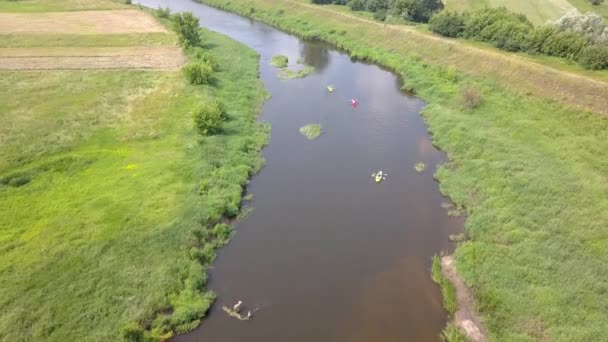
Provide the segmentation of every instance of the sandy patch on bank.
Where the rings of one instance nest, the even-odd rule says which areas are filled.
[[[131,47],[103,47],[85,48],[77,47],[55,48],[6,48],[0,49],[0,69],[7,70],[49,70],[53,69],[61,70],[98,69],[152,69],[173,70],[178,69],[183,65],[185,58],[180,48],[176,46],[135,46]]]
[[[454,315],[454,323],[458,326],[471,342],[486,342],[487,340],[486,334],[479,317],[474,308],[474,301],[469,289],[458,275],[455,266],[453,256],[445,256],[441,258],[441,267],[443,275],[453,284],[456,292],[457,310]]]
[[[138,33],[161,32],[167,32],[165,28],[147,13],[137,10],[103,10],[97,11],[53,12],[47,13],[0,13],[0,34],[28,33],[83,34]]]

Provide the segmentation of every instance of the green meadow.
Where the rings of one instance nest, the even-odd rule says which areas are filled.
[[[258,111],[266,95],[258,75],[258,55],[247,47],[219,34],[201,30],[204,49],[215,56],[219,63],[213,86],[189,86],[181,71],[148,71],[126,70],[104,71],[0,71],[0,119],[3,123],[0,127],[0,249],[0,341],[115,341],[127,336],[147,336],[157,340],[194,328],[212,303],[214,294],[205,290],[205,270],[214,257],[214,249],[223,245],[231,235],[230,227],[218,223],[224,215],[233,216],[239,213],[242,190],[248,178],[264,164],[260,151],[268,137],[268,129],[256,121]],[[202,138],[194,128],[193,112],[200,104],[214,98],[225,102],[228,118],[219,134]],[[83,41],[93,45],[97,37],[56,37],[60,45],[71,46]],[[100,45],[120,41],[122,45],[139,44],[126,37],[103,37]],[[159,39],[175,43],[175,35]]]
[[[436,145],[448,153],[449,159],[436,173],[442,192],[451,197],[467,217],[466,226],[467,241],[460,243],[455,253],[457,269],[476,297],[476,307],[482,316],[492,341],[599,341],[606,338],[608,297],[608,215],[608,122],[604,115],[564,105],[513,86],[506,88],[494,79],[495,75],[468,75],[440,62],[426,63],[421,52],[407,50],[408,42],[393,35],[390,41],[380,40],[381,26],[312,6],[293,9],[293,4],[278,0],[260,0],[250,3],[221,0],[204,0],[208,4],[255,18],[301,36],[324,40],[348,51],[352,57],[363,59],[389,67],[403,77],[405,89],[412,90],[429,104],[422,112]],[[467,89],[478,89],[482,101],[475,106],[466,106]],[[454,327],[450,325],[444,334],[452,334]]]

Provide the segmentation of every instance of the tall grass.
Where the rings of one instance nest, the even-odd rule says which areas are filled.
[[[457,308],[456,295],[455,289],[453,285],[442,273],[440,260],[439,256],[435,255],[432,260],[431,276],[434,282],[438,284],[441,290],[442,295],[443,299],[444,308],[452,315],[456,312]]]
[[[277,68],[284,68],[288,66],[288,57],[287,57],[283,55],[275,55],[277,56],[273,56],[271,60],[271,65]]]
[[[313,140],[317,138],[321,135],[322,131],[322,129],[321,125],[317,124],[309,124],[304,126],[299,129],[300,133],[310,140]]]
[[[259,0],[254,3],[255,13],[249,13],[249,6],[227,0],[205,0],[209,4],[256,18],[293,33],[327,41],[349,51],[351,57],[367,59],[393,69],[403,77],[406,88],[414,89],[428,104],[423,113],[436,145],[448,153],[450,160],[436,172],[442,191],[467,211],[466,231],[471,240],[461,244],[455,252],[459,273],[472,288],[492,340],[525,340],[598,341],[604,339],[608,321],[607,308],[608,260],[608,181],[608,121],[601,115],[537,97],[523,90],[525,86],[504,88],[496,78],[502,71],[475,76],[452,72],[445,66],[425,63],[414,51],[407,50],[408,39],[383,41],[376,25],[355,21],[316,8],[300,7],[294,12],[292,5],[276,0]],[[473,109],[462,108],[461,91],[467,87],[475,87],[483,93],[483,105]],[[446,63],[462,56],[441,55]],[[390,43],[391,49],[381,48]]]

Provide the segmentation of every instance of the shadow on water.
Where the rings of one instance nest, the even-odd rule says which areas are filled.
[[[355,341],[436,341],[446,319],[439,291],[430,278],[430,261],[433,254],[452,248],[447,236],[462,231],[462,219],[448,216],[442,205],[448,199],[442,198],[432,174],[445,155],[433,147],[419,112],[424,106],[423,102],[402,92],[399,77],[374,65],[351,61],[348,55],[321,43],[305,41],[260,23],[185,0],[139,0],[142,4],[153,8],[169,6],[173,11],[191,11],[200,18],[203,26],[227,35],[250,46],[260,54],[261,77],[272,98],[264,104],[261,120],[272,123],[272,137],[264,152],[267,166],[249,183],[248,192],[256,195],[250,204],[255,211],[235,226],[238,232],[232,242],[220,251],[210,274],[209,287],[218,294],[218,300],[199,328],[188,334],[176,337],[174,341]],[[303,79],[280,81],[276,69],[270,66],[270,59],[277,54],[287,55],[292,65],[300,58],[317,69],[314,73]],[[241,299],[249,309],[259,308],[252,320],[244,322],[228,317],[221,309],[222,305],[230,306]],[[321,123],[324,132],[317,140],[309,141],[299,134],[299,127],[312,123]],[[370,174],[380,169],[388,173],[388,179],[380,184],[374,182]],[[420,174],[413,168],[418,161],[427,164],[427,170]],[[355,97],[361,105],[352,108],[348,102]],[[337,91],[329,94],[325,87],[334,84]]]

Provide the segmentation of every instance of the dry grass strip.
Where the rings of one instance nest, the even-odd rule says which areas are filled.
[[[39,13],[0,13],[0,34],[36,33],[81,34],[136,33],[167,32],[165,28],[149,14],[138,10],[109,10],[105,11],[83,11]]]
[[[133,46],[135,47],[75,48],[10,48],[0,49],[0,69],[5,70],[53,70],[106,69],[151,69],[174,70],[178,69],[183,65],[185,58],[180,48],[176,46]]]

